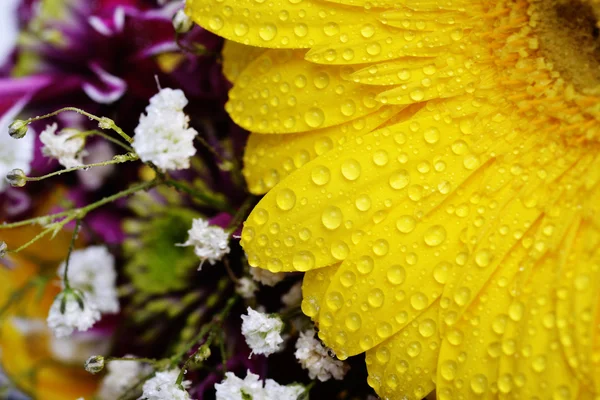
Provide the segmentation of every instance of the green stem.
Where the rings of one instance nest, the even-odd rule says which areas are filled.
[[[111,129],[120,135],[124,139],[129,143],[133,143],[133,139],[128,135],[110,119],[105,117],[98,117],[85,111],[75,107],[64,107],[53,112],[40,116],[32,117],[25,121],[28,124],[32,122],[40,120],[54,116],[66,111],[71,111],[76,112],[96,121],[100,124],[102,128],[106,128]]]
[[[89,168],[96,167],[118,164],[130,161],[138,160],[137,156],[130,156],[124,155],[122,156],[116,156],[120,158],[97,163],[88,164],[76,167],[74,167],[57,171],[42,176],[36,177],[26,177],[26,181],[40,181],[44,179],[70,172],[80,170],[84,170]]]
[[[125,144],[109,135],[97,130],[93,130],[89,131],[83,132],[84,136],[95,135],[100,136],[108,141],[109,141],[121,147],[127,151],[133,153],[134,149],[126,144]]]
[[[176,366],[190,349],[200,342],[206,335],[212,332],[214,328],[220,327],[225,318],[238,300],[238,296],[234,296],[229,298],[223,309],[216,315],[213,318],[210,322],[202,326],[200,331],[181,351],[170,358],[172,367]],[[183,376],[183,368],[178,379],[178,383],[181,383]],[[186,360],[186,364],[194,356],[195,352]]]
[[[188,194],[193,197],[201,201],[207,205],[217,209],[221,211],[231,212],[232,211],[228,204],[215,201],[213,198],[191,187],[186,184],[167,178],[164,182],[166,185]]]
[[[143,358],[123,357],[105,357],[105,361],[107,362],[114,361],[133,361],[146,363],[154,365],[159,364],[162,360],[153,359],[149,358]]]
[[[114,201],[120,198],[128,196],[138,191],[145,190],[157,185],[162,182],[158,180],[151,181],[140,183],[120,192],[119,192],[83,207],[42,217],[31,219],[23,222],[37,222],[44,219],[49,219],[53,221],[58,218],[63,217],[67,217],[59,222],[55,222],[27,243],[10,252],[16,253],[21,251],[53,231],[56,233],[66,224],[76,219],[82,219],[90,212],[106,204]],[[8,224],[0,225],[2,229],[11,228],[17,226],[24,225],[24,223],[16,223],[12,224]]]
[[[81,223],[81,219],[77,219],[69,247],[68,252],[65,263],[65,267],[63,275],[63,279],[65,287],[65,289],[70,289],[70,286],[68,278],[68,272],[72,251],[73,251],[76,239]]]

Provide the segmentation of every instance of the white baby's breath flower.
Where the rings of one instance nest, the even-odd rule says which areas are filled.
[[[116,313],[120,310],[116,285],[116,281],[117,277],[115,267],[115,259],[105,246],[91,246],[86,248],[73,251],[70,256],[68,274],[69,283],[73,288],[78,289],[86,293],[89,297],[97,306],[99,311],[103,313]],[[64,276],[65,261],[59,266],[58,273],[59,277]]]
[[[240,295],[243,299],[249,299],[253,297],[258,288],[255,282],[251,279],[247,277],[241,277],[236,284],[236,293]]]
[[[296,306],[300,304],[302,299],[302,282],[298,282],[291,287],[286,293],[281,296],[281,300],[283,304],[287,307],[292,307]]]
[[[186,389],[190,386],[191,382],[189,381],[183,381],[180,386],[176,383],[180,370],[176,368],[168,371],[157,372],[154,377],[146,381],[143,386],[143,393],[140,399],[149,400],[190,400],[190,396]]]
[[[220,383],[215,385],[217,400],[238,400],[251,398],[253,400],[257,400],[261,399],[264,391],[263,387],[263,383],[259,378],[259,376],[248,371],[246,376],[243,380],[230,371],[225,374],[225,379]]]
[[[84,149],[85,141],[83,137],[77,136],[79,132],[75,130],[63,130],[56,135],[57,124],[55,123],[46,127],[41,133],[39,137],[44,146],[42,148],[42,153],[47,156],[58,160],[58,162],[66,168],[78,167],[83,165],[82,158],[88,154]]]
[[[192,226],[188,231],[188,240],[179,246],[194,246],[195,254],[202,260],[201,266],[204,261],[209,261],[211,265],[222,258],[226,254],[230,252],[229,243],[229,234],[220,227],[209,225],[208,221],[200,218],[193,220]]]
[[[269,271],[265,269],[260,268],[250,267],[250,274],[254,280],[264,285],[269,286],[273,286],[282,281],[286,277],[286,273],[274,273]]]
[[[139,380],[151,372],[151,367],[138,361],[116,360],[107,363],[106,369],[108,372],[101,381],[99,390],[97,396],[99,400],[111,400],[118,399],[135,385]],[[132,393],[132,395],[138,395],[141,393]]]
[[[154,163],[157,167],[163,170],[176,170],[190,168],[190,159],[196,152],[193,143],[197,131],[189,126],[189,117],[183,112],[183,108],[187,105],[188,101],[183,91],[166,88],[161,90],[150,99],[150,103],[146,108],[146,114],[142,114],[138,125],[135,129],[135,134],[132,146],[142,161]]]
[[[47,320],[48,326],[54,333],[55,337],[62,337],[70,335],[76,329],[80,331],[85,331],[92,327],[100,318],[100,314],[95,303],[88,298],[86,294],[74,289],[67,289],[58,294],[50,308]]]
[[[266,314],[258,312],[249,307],[247,308],[248,315],[242,315],[242,332],[248,345],[254,354],[258,354],[269,355],[279,351],[284,340],[281,335],[283,328],[283,322],[280,317]]]
[[[347,365],[341,361],[334,358],[330,355],[331,351],[324,347],[322,343],[315,338],[315,331],[312,329],[301,333],[296,343],[296,349],[295,356],[298,360],[304,369],[307,369],[311,380],[316,378],[322,381],[326,381],[333,377],[335,380],[342,380],[348,369]]]
[[[227,372],[223,381],[215,385],[217,400],[244,400],[248,399],[257,400],[297,400],[300,395],[306,391],[302,385],[296,384],[286,386],[278,384],[276,381],[269,379],[266,380],[263,388],[263,383],[257,375],[248,370],[245,378],[241,379],[231,372]]]
[[[275,381],[271,379],[267,379],[265,382],[265,388],[264,388],[266,396],[265,399],[268,400],[297,400],[305,391],[305,387],[299,384],[285,385],[281,385]]]

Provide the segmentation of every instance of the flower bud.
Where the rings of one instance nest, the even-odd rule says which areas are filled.
[[[14,120],[9,126],[9,135],[15,139],[19,139],[23,138],[26,134],[28,130],[28,124],[26,121],[22,120]]]
[[[176,32],[180,34],[186,33],[191,29],[193,25],[193,21],[189,17],[184,11],[185,10],[181,9],[174,15],[173,20],[173,26]]]
[[[204,361],[210,357],[211,355],[211,351],[209,346],[205,344],[204,343],[197,351],[194,356],[194,362],[199,363]]]
[[[102,371],[105,365],[105,360],[103,356],[97,355],[89,357],[87,361],[85,362],[84,367],[86,371],[92,374],[96,374],[101,371]]]
[[[26,175],[22,169],[13,169],[6,175],[6,179],[12,187],[21,187],[25,186],[26,182],[27,182]]]
[[[110,129],[114,126],[114,122],[112,119],[105,117],[101,117],[99,121],[98,126],[102,129]]]
[[[2,241],[0,241],[0,259],[5,257],[7,250],[7,246],[6,242]]]

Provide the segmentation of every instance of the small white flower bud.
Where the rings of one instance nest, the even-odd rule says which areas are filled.
[[[6,256],[7,250],[7,246],[6,242],[2,241],[0,241],[0,258],[4,258]]]
[[[114,122],[112,119],[105,117],[101,117],[99,122],[98,125],[101,129],[111,129],[113,125],[114,127]]]
[[[103,356],[95,355],[97,356],[93,356],[89,357],[87,361],[85,362],[84,367],[86,371],[92,374],[96,374],[103,370],[105,365],[105,360]]]
[[[25,186],[27,181],[25,172],[21,169],[13,169],[6,175],[6,179],[11,186],[14,187],[21,187]]]
[[[195,354],[194,357],[194,362],[199,363],[206,360],[207,359],[211,356],[211,352],[210,347],[205,344],[201,346]]]
[[[193,22],[190,18],[184,11],[185,10],[181,9],[173,16],[173,26],[176,32],[180,34],[186,33],[192,28]]]
[[[26,134],[28,130],[28,125],[26,121],[22,120],[14,120],[9,126],[9,135],[15,139],[19,139],[23,138]]]

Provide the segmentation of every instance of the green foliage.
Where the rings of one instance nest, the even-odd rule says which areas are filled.
[[[190,210],[166,205],[161,210],[161,214],[142,222],[143,227],[140,231],[134,246],[126,246],[126,256],[128,260],[125,270],[137,290],[150,294],[161,294],[171,291],[181,290],[188,286],[190,273],[196,270],[200,261],[193,251],[193,247],[183,247],[174,245],[185,242],[187,238],[187,231],[191,226],[193,218],[198,218],[198,214]]]

